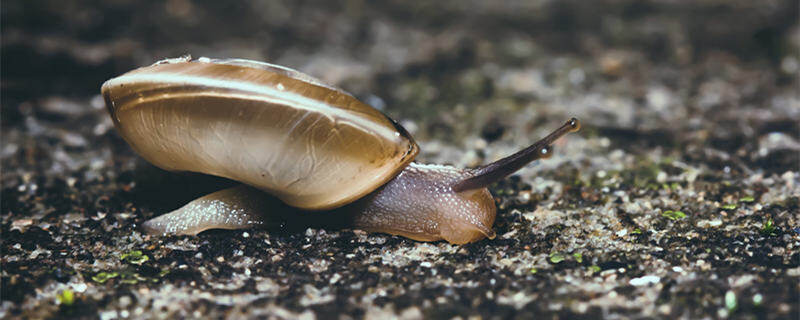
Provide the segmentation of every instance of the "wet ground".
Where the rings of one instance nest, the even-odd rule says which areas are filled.
[[[791,1],[630,1],[433,2],[368,4],[357,1],[330,4],[265,2],[251,5],[197,4],[182,0],[145,2],[122,0],[83,6],[72,3],[33,1],[2,3],[2,211],[2,278],[0,312],[2,318],[88,317],[93,318],[209,317],[346,318],[655,318],[799,318],[800,309],[800,123],[798,2]],[[418,161],[469,167],[493,161],[534,141],[573,116],[580,118],[585,128],[556,144],[556,156],[531,166],[490,188],[498,203],[497,238],[462,246],[422,242],[346,229],[211,231],[195,237],[150,237],[137,229],[143,221],[231,183],[210,177],[170,173],[156,169],[137,157],[115,132],[98,92],[103,80],[158,59],[183,55],[260,59],[294,67],[342,87],[401,122],[413,134],[422,148]]]

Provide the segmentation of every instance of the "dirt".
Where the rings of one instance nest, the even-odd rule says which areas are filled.
[[[245,4],[123,0],[87,5],[56,1],[2,2],[2,17],[2,124],[1,265],[0,318],[87,318],[264,317],[313,319],[394,318],[789,318],[800,318],[800,91],[800,32],[797,1],[596,1],[469,2],[453,1],[320,4],[294,1]],[[337,85],[398,120],[421,145],[420,162],[469,167],[492,161],[521,149],[574,116],[582,120],[583,130],[556,143],[554,155],[489,188],[498,202],[497,238],[466,245],[418,242],[399,237],[347,229],[213,230],[194,236],[156,237],[141,234],[140,223],[234,182],[206,176],[166,172],[147,164],[116,134],[98,92],[103,81],[141,65],[184,55],[257,59],[290,66]]]

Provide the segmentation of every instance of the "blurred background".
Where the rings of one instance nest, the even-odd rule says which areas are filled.
[[[747,130],[767,130],[764,125],[797,138],[796,78],[800,64],[798,53],[797,1],[507,1],[497,2],[474,1],[388,1],[377,3],[362,1],[268,1],[234,2],[176,0],[162,1],[135,1],[116,0],[95,2],[5,1],[2,12],[2,127],[9,129],[21,124],[27,113],[60,113],[57,101],[68,102],[77,113],[98,92],[103,80],[164,58],[186,55],[256,59],[293,67],[341,87],[400,120],[425,123],[411,128],[424,140],[428,136],[445,139],[481,132],[485,140],[499,139],[516,120],[536,126],[574,114],[587,123],[612,130],[609,134],[623,134],[625,129],[644,129],[653,134],[678,127],[693,132],[705,127],[718,147],[730,150],[744,144]],[[676,138],[669,135],[642,137],[644,143],[671,144]],[[706,121],[714,121],[724,128],[708,128]]]
[[[49,317],[80,309],[103,314],[117,310],[163,311],[167,317],[253,315],[320,316],[341,313],[381,315],[388,311],[448,318],[478,309],[484,318],[539,315],[647,317],[723,317],[733,313],[790,318],[798,309],[798,202],[800,179],[800,31],[797,0],[411,1],[234,1],[142,0],[70,1],[5,0],[0,11],[0,158],[2,165],[3,292],[0,314]],[[135,225],[226,183],[161,172],[139,159],[114,130],[98,91],[105,80],[157,60],[183,56],[261,60],[294,68],[341,87],[402,123],[421,145],[420,161],[469,167],[495,160],[531,143],[575,115],[585,128],[556,145],[556,156],[491,188],[498,200],[497,239],[457,249],[443,244],[422,244],[387,236],[311,230],[301,234],[211,233],[188,239],[143,239]],[[135,247],[151,261],[137,265],[115,258]],[[193,289],[244,298],[223,306]],[[159,281],[127,287],[120,266],[144,279]],[[79,292],[71,310],[58,294],[65,287]],[[120,277],[107,283],[94,278],[113,271]],[[262,262],[264,256],[287,258]]]

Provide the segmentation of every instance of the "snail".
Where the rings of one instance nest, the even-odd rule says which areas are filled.
[[[460,169],[448,166],[420,164],[412,161],[420,149],[403,126],[344,91],[293,69],[267,63],[240,59],[192,59],[188,57],[161,61],[129,72],[104,82],[101,91],[113,122],[121,137],[144,159],[165,170],[197,172],[232,179],[243,184],[201,197],[174,211],[146,221],[142,227],[150,234],[195,234],[211,228],[237,229],[269,224],[278,213],[290,208],[303,219],[314,220],[314,212],[324,212],[332,220],[344,221],[354,228],[397,235],[420,241],[445,241],[460,244],[496,237],[492,228],[497,208],[487,186],[510,175],[530,162],[551,155],[553,141],[580,128],[579,120],[573,118],[544,138],[519,152],[495,162],[472,169]]]

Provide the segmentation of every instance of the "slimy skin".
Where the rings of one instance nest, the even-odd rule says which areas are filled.
[[[304,224],[303,220],[313,220],[320,223],[305,223],[309,226],[324,224],[336,227],[352,227],[368,231],[394,234],[420,241],[432,241],[445,240],[456,245],[473,242],[487,237],[493,239],[496,235],[491,228],[495,218],[496,210],[493,198],[486,188],[455,193],[450,187],[451,183],[464,178],[468,173],[453,167],[412,163],[396,177],[380,189],[354,203],[330,212],[306,212],[286,206],[261,191],[248,186],[242,185],[215,192],[197,199],[174,211],[146,221],[143,226],[147,233],[166,235],[174,234],[195,235],[208,229],[243,229],[259,227],[272,227],[287,222],[297,225]]]
[[[453,184],[471,175],[467,172],[453,167],[412,163],[394,179],[378,190],[353,204],[342,209],[352,214],[353,227],[369,231],[380,232],[398,235],[420,241],[433,241],[444,240],[456,244],[470,243],[487,237],[492,240],[496,235],[492,228],[496,214],[494,199],[486,188],[457,192],[452,189]]]
[[[241,185],[217,191],[196,199],[176,210],[149,220],[142,225],[146,233],[167,235],[171,234],[194,235],[209,229],[239,229],[269,226],[270,222],[279,219],[279,215],[272,215],[275,219],[269,219],[269,210],[283,207],[282,203],[273,197],[266,196],[263,192],[246,185]]]

